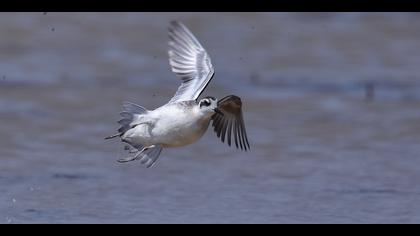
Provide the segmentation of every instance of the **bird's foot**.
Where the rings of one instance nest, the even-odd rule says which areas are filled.
[[[144,148],[140,151],[136,149],[129,150],[129,153],[137,153],[136,155],[124,158],[118,159],[117,162],[122,163],[128,162],[136,160],[141,157],[142,152],[148,149]]]
[[[117,162],[122,163],[128,162],[136,160],[137,157],[135,156],[131,156],[133,157],[129,157],[118,159]]]

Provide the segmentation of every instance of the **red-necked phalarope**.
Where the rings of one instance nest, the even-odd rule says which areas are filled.
[[[118,133],[105,138],[108,139],[120,137],[122,142],[129,144],[126,148],[133,156],[117,160],[121,162],[139,160],[149,168],[154,165],[164,147],[176,147],[188,145],[198,140],[206,131],[211,121],[215,132],[223,143],[226,139],[229,147],[234,139],[236,147],[246,151],[250,148],[243,120],[241,99],[237,96],[233,95],[226,96],[220,100],[210,96],[197,100],[200,95],[214,76],[214,70],[209,55],[192,33],[180,22],[172,21],[169,28],[169,61],[173,72],[183,81],[173,98],[166,104],[154,110],[148,110],[131,102],[124,102],[121,114],[122,119],[117,122],[122,126],[118,129]]]

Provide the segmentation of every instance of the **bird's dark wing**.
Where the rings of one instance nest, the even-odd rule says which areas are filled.
[[[250,149],[245,127],[244,122],[242,111],[242,103],[240,98],[234,95],[230,95],[221,99],[218,103],[218,109],[223,115],[219,113],[215,113],[212,117],[212,125],[218,137],[220,137],[222,142],[224,142],[226,137],[229,147],[232,142],[232,135],[234,140],[236,147],[246,151]]]

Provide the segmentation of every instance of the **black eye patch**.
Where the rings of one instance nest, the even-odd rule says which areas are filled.
[[[200,104],[200,108],[201,107],[204,105],[205,106],[209,106],[210,104],[211,103],[207,100],[203,100]]]

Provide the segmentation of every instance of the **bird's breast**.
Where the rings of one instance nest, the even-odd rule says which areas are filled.
[[[174,147],[187,145],[192,143],[196,141],[203,136],[207,129],[209,124],[210,119],[205,117],[201,117],[189,111],[185,111],[177,114],[173,114],[160,119],[154,128],[152,132],[154,137],[156,138],[156,142],[168,147]]]

